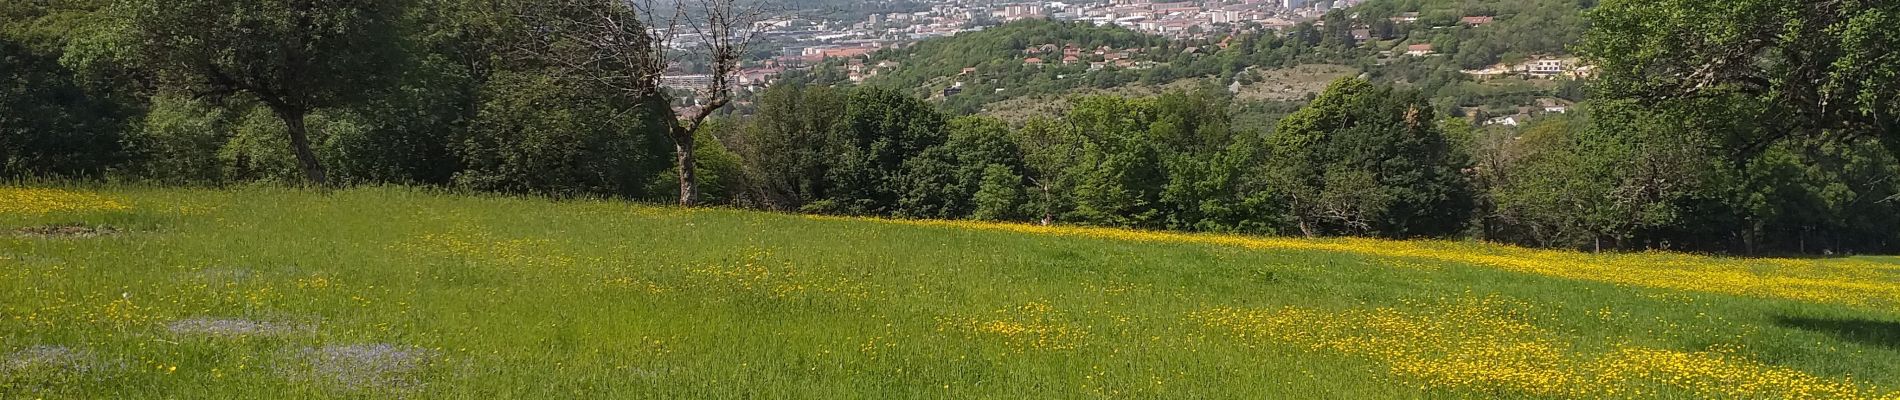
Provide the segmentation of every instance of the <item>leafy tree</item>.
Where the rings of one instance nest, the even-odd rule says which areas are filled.
[[[664,144],[654,137],[636,134],[653,128],[637,124],[650,123],[654,116],[622,116],[631,106],[613,94],[586,90],[558,77],[529,73],[503,73],[485,89],[476,124],[451,148],[467,165],[454,177],[457,184],[478,190],[557,195],[604,194],[642,199],[659,194],[646,191],[652,179],[668,164]]]
[[[759,35],[753,23],[763,19],[762,13],[735,0],[706,0],[695,2],[671,2],[608,0],[563,0],[528,3],[523,13],[532,17],[540,42],[533,52],[565,69],[563,76],[572,77],[621,97],[650,111],[661,109],[673,111],[674,117],[664,119],[660,130],[674,145],[679,204],[688,207],[699,204],[697,156],[698,130],[716,113],[734,100],[733,85],[741,57]],[[674,60],[668,45],[677,43],[690,31],[706,58],[710,78],[704,87],[695,89],[690,107],[672,108],[679,98],[661,86],[659,79]]]
[[[1151,102],[1098,96],[1081,99],[1066,117],[1084,139],[1081,152],[1068,174],[1074,178],[1073,197],[1074,207],[1064,219],[1089,225],[1158,228],[1164,216],[1158,206],[1161,191],[1166,179],[1159,155],[1146,133],[1154,114]]]
[[[142,162],[135,166],[136,176],[161,182],[176,184],[224,184],[234,180],[224,174],[225,166],[220,160],[219,153],[232,142],[236,113],[210,102],[173,93],[152,96],[150,106],[141,124],[125,140]]]
[[[962,117],[949,122],[947,140],[943,145],[931,148],[906,161],[904,184],[898,215],[906,217],[939,218],[968,218],[978,206],[974,199],[984,186],[991,167],[1001,167],[1013,177],[1020,162],[1021,152],[1010,139],[1009,127],[1000,120],[983,117]],[[1000,188],[992,188],[992,201],[1000,200],[1007,192]],[[1006,216],[1008,209],[991,209],[999,216]],[[1010,185],[1020,190],[1021,183],[1019,179]]]
[[[1222,231],[1227,230],[1261,230],[1259,224],[1250,223],[1257,211],[1244,204],[1239,186],[1246,171],[1258,162],[1259,134],[1239,131],[1233,127],[1233,96],[1224,89],[1208,84],[1191,91],[1166,93],[1154,99],[1154,120],[1147,125],[1148,138],[1155,144],[1167,181],[1161,190],[1158,204],[1168,216],[1167,228],[1174,229]]]
[[[1026,202],[1022,177],[1005,165],[997,164],[989,164],[983,170],[979,187],[973,198],[974,208],[970,219],[989,221],[1017,221],[1025,219],[1024,207]]]
[[[123,145],[124,127],[134,110],[107,97],[96,95],[83,88],[70,70],[60,65],[53,56],[39,54],[0,35],[0,82],[0,177],[41,176],[97,177],[129,160]]]
[[[827,185],[825,176],[831,161],[829,137],[839,122],[845,107],[844,94],[830,88],[795,84],[781,84],[768,89],[761,97],[755,114],[732,135],[725,136],[726,145],[740,158],[748,186],[743,194],[751,206],[775,210],[790,211],[798,210],[810,202],[820,200]]]
[[[1540,119],[1522,129],[1493,129],[1479,134],[1474,140],[1475,169],[1485,192],[1484,234],[1487,239],[1541,247],[1592,248],[1604,237],[1616,238],[1625,229],[1620,214],[1613,213],[1617,178],[1606,173],[1621,168],[1616,163],[1621,153],[1588,153],[1589,147],[1580,142],[1590,128],[1587,111],[1579,110],[1565,115]]]
[[[945,117],[921,101],[894,91],[864,86],[851,92],[847,98],[841,118],[826,141],[830,147],[827,152],[832,160],[825,174],[824,203],[806,206],[811,211],[860,215],[892,215],[898,212],[898,202],[903,193],[906,161],[945,142]]]
[[[1607,98],[1636,100],[1655,108],[1688,110],[1709,99],[1758,105],[1744,116],[1764,127],[1721,139],[1719,144],[1738,164],[1792,136],[1814,137],[1826,131],[1879,137],[1900,151],[1900,82],[1900,55],[1891,50],[1900,46],[1900,3],[1885,1],[1666,0],[1662,1],[1607,0],[1589,15],[1594,25],[1581,47],[1597,68],[1601,76],[1600,94]]]
[[[498,72],[547,74],[546,60],[516,56],[510,51],[527,43],[522,18],[510,12],[509,1],[469,0],[413,0],[402,20],[401,49],[407,62],[391,84],[379,88],[349,110],[349,121],[355,127],[329,134],[324,155],[337,179],[352,183],[386,183],[450,185],[463,164],[452,151],[477,122],[484,89]]]
[[[701,194],[700,201],[704,204],[738,204],[738,199],[744,192],[747,179],[743,164],[738,155],[726,147],[718,138],[732,136],[739,129],[732,120],[719,119],[710,121],[698,131],[695,168]],[[666,169],[653,180],[646,192],[656,194],[665,193],[669,194],[676,190],[678,181],[676,169]],[[665,150],[657,147],[651,150],[650,154],[661,154]]]
[[[1272,189],[1300,231],[1309,236],[1351,234],[1395,237],[1440,236],[1461,232],[1472,202],[1469,184],[1461,172],[1468,164],[1437,128],[1429,105],[1416,93],[1375,85],[1362,79],[1348,78],[1336,81],[1308,107],[1288,116],[1268,138],[1271,161],[1260,171],[1264,186]]]
[[[1066,214],[1072,207],[1072,200],[1065,194],[1074,186],[1074,176],[1070,173],[1071,166],[1079,161],[1085,139],[1070,125],[1051,119],[1037,118],[1029,121],[1012,135],[1012,140],[1022,152],[1024,179],[1030,186],[1029,210],[1044,224],[1053,223],[1057,215]]]
[[[126,37],[144,66],[156,71],[161,83],[189,92],[210,95],[244,94],[263,104],[284,124],[290,147],[307,182],[328,185],[325,168],[314,151],[305,119],[315,110],[353,104],[371,90],[385,83],[396,61],[397,26],[405,1],[343,0],[127,0],[116,4],[128,30]]]

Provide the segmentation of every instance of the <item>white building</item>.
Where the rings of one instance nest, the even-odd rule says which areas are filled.
[[[993,15],[1009,21],[1036,18],[1040,18],[1045,16],[1045,10],[1043,6],[1039,4],[1015,4],[1005,6]]]
[[[1569,71],[1569,62],[1562,59],[1541,59],[1527,63],[1526,69],[1526,73],[1532,76],[1541,77],[1552,77],[1562,75]]]
[[[1217,24],[1237,24],[1245,21],[1242,13],[1238,11],[1218,10],[1205,13],[1210,17],[1210,23]]]

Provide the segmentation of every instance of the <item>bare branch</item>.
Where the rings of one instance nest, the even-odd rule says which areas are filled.
[[[695,89],[695,104],[686,111],[676,111],[663,130],[676,146],[681,187],[681,204],[691,206],[697,202],[694,151],[696,133],[710,117],[733,101],[734,79],[750,46],[760,38],[759,22],[767,15],[765,8],[740,4],[742,0],[546,0],[525,5],[521,15],[530,23],[535,45],[530,54],[546,59],[549,64],[569,70],[569,76],[617,92],[642,104],[654,99],[670,106],[676,101],[664,88],[663,77],[678,58],[690,55],[706,56],[712,75],[705,87]],[[689,34],[696,43],[689,45],[680,42]],[[674,49],[698,50],[701,54]]]

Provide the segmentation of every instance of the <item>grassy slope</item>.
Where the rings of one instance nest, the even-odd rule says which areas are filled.
[[[0,356],[0,398],[358,396],[549,398],[589,397],[1018,398],[1137,397],[1193,398],[1696,397],[1894,397],[1900,382],[1900,263],[1890,258],[1735,260],[1664,254],[1596,256],[1444,242],[1315,241],[958,223],[888,222],[725,211],[688,211],[613,203],[435,195],[403,189],[360,189],[324,195],[283,190],[206,191],[118,188],[94,198],[76,191],[0,189],[0,229],[78,222],[123,227],[122,234],[95,238],[0,237]],[[425,349],[427,365],[408,369],[384,358],[313,358],[326,347],[366,344]],[[178,329],[175,320],[222,318],[310,328],[228,336]],[[32,355],[35,346],[58,346],[77,357],[51,361]]]

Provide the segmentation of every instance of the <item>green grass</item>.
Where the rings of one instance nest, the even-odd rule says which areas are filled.
[[[1562,278],[1431,258],[1028,232],[719,210],[683,210],[622,203],[449,195],[399,188],[356,189],[325,194],[283,189],[202,190],[105,187],[85,190],[120,200],[129,209],[0,214],[0,356],[0,398],[1090,398],[1246,398],[1843,397],[1894,397],[1900,382],[1900,299],[1875,296],[1835,302]],[[1856,283],[1880,294],[1900,286],[1900,260],[1868,257],[1814,260],[1802,274],[1860,267]],[[1613,387],[1553,389],[1500,377],[1499,366],[1516,366],[1559,375],[1596,367],[1567,385]],[[1680,355],[1635,370],[1598,363],[1632,347]],[[75,224],[118,228],[100,237],[17,234],[19,228]],[[1305,311],[1322,327],[1206,318],[1220,311],[1284,319]],[[1704,376],[1664,367],[1668,360],[1718,369]],[[191,321],[240,326],[235,335],[205,332]],[[1429,369],[1467,363],[1467,381]],[[1473,244],[1447,244],[1503,254],[1520,250]],[[1644,372],[1610,379],[1599,376],[1611,370]]]

